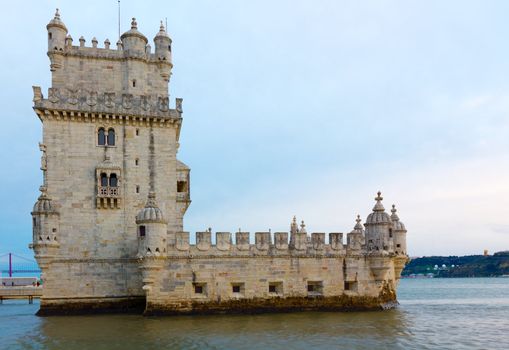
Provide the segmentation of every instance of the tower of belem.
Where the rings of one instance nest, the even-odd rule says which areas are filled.
[[[34,109],[43,126],[41,169],[43,173],[41,192],[32,212],[33,226],[33,250],[42,272],[43,289],[39,314],[142,310],[146,314],[285,311],[298,310],[351,310],[384,308],[396,305],[396,290],[401,272],[407,260],[406,231],[393,206],[391,216],[386,212],[379,192],[374,207],[363,226],[359,215],[353,230],[344,237],[343,233],[308,233],[303,221],[299,226],[295,217],[290,225],[290,232],[256,232],[252,238],[248,232],[218,232],[213,236],[211,230],[196,233],[195,240],[183,229],[183,217],[190,203],[190,169],[177,158],[182,117],[182,98],[170,103],[168,89],[172,68],[172,42],[162,23],[153,40],[153,51],[150,42],[139,30],[133,17],[130,30],[122,34],[114,47],[107,38],[101,48],[95,37],[88,46],[82,36],[75,45],[58,11],[47,26],[48,52],[52,82],[45,98],[40,87],[34,87]]]

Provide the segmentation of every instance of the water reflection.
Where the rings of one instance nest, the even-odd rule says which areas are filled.
[[[509,348],[509,337],[506,332],[509,327],[509,279],[485,279],[402,281],[399,289],[401,306],[397,309],[383,312],[345,313],[299,313],[252,315],[191,316],[150,318],[134,315],[117,315],[58,317],[40,318],[34,315],[39,305],[28,305],[24,302],[6,302],[0,306],[0,348],[17,349],[205,349],[394,349]]]

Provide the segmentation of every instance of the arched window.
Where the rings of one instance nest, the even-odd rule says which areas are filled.
[[[108,132],[107,141],[109,146],[114,146],[115,144],[115,132],[112,128],[108,130]]]
[[[109,183],[110,187],[117,187],[117,184],[118,182],[116,174],[114,174],[114,173],[110,175]]]
[[[103,128],[99,128],[98,133],[98,145],[104,145],[106,144],[106,140],[105,129]]]
[[[101,181],[101,186],[103,187],[107,187],[108,185],[108,178],[106,173],[102,173],[100,177]]]

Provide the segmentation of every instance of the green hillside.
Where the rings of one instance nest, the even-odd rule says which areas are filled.
[[[403,276],[423,274],[432,274],[436,277],[492,277],[496,276],[509,275],[509,251],[504,252],[500,252],[490,256],[477,255],[467,256],[451,256],[447,257],[441,256],[424,257],[412,259],[402,272]]]

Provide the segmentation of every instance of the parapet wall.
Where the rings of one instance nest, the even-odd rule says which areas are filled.
[[[305,233],[296,233],[291,235],[287,232],[275,232],[272,236],[271,232],[255,232],[255,244],[250,244],[250,232],[236,232],[233,237],[230,232],[219,232],[215,233],[216,243],[212,245],[212,231],[196,232],[196,244],[190,244],[190,232],[178,232],[175,236],[175,244],[168,248],[168,257],[208,257],[215,256],[219,257],[236,256],[310,256],[314,257],[321,256],[343,256],[347,254],[362,254],[363,247],[354,244],[348,245],[343,244],[343,233],[328,233],[329,240],[327,245],[325,240],[326,234],[317,232],[309,236]]]

